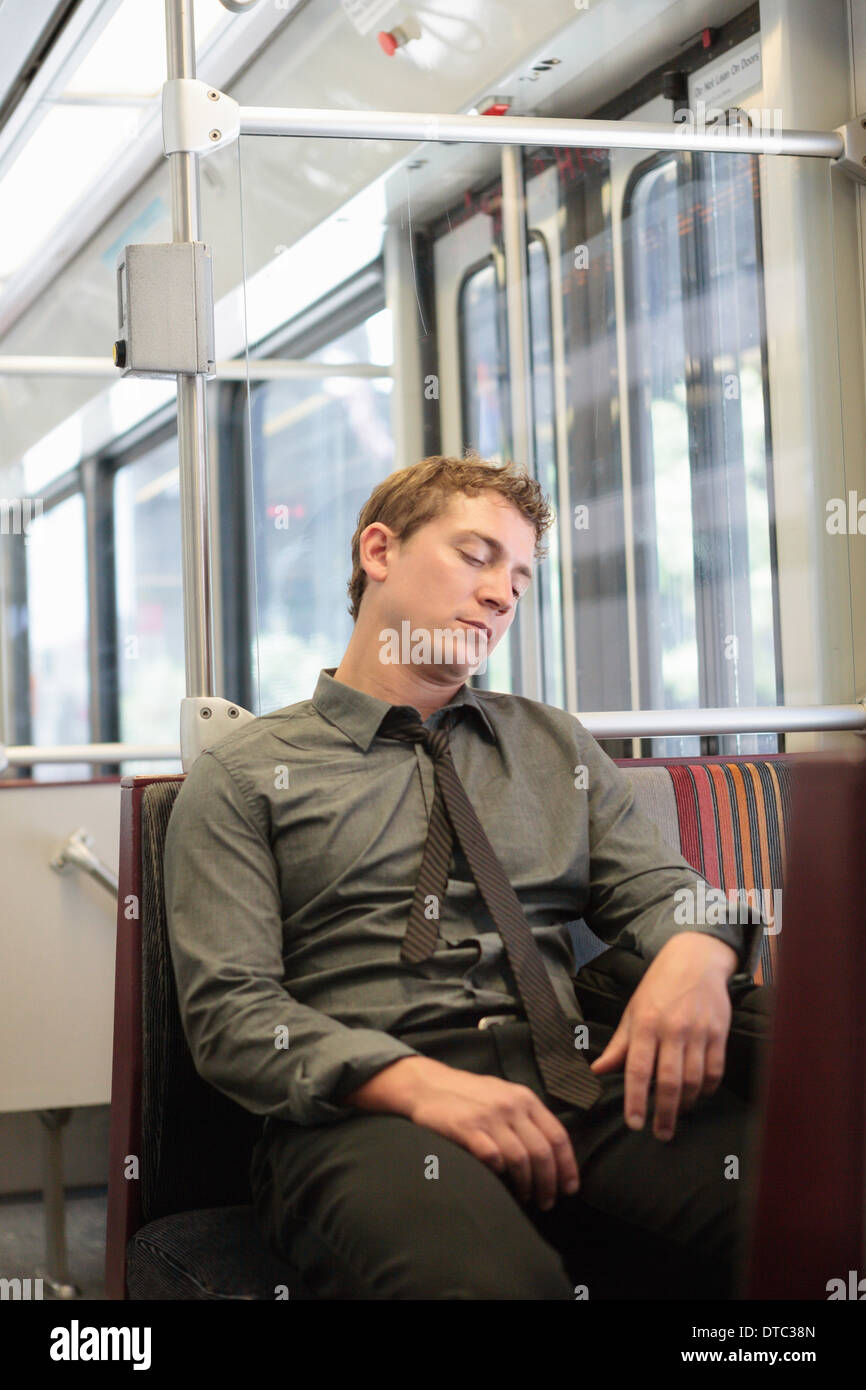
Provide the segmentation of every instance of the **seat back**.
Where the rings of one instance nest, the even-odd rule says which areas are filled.
[[[812,755],[768,755],[763,758],[709,758],[696,762],[685,760],[618,760],[631,779],[637,805],[658,827],[664,839],[715,887],[723,890],[742,922],[748,921],[747,908],[756,906],[772,928],[763,935],[761,960],[754,977],[758,983],[769,984],[776,978],[786,846],[790,833],[792,771],[797,764]]]
[[[250,1203],[248,1172],[251,1151],[264,1121],[223,1095],[197,1074],[182,1026],[167,933],[163,865],[166,828],[181,782],[160,783],[145,788],[141,810],[142,910],[142,989],[141,1194],[143,1223],[177,1212],[212,1206]]]
[[[183,776],[122,778],[115,1005],[106,1266],[106,1296],[121,1299],[126,1296],[126,1250],[129,1239],[144,1224],[172,1213],[251,1202],[248,1169],[252,1149],[263,1121],[227,1098],[197,1075],[182,1027],[167,933],[163,870],[165,839],[170,814],[183,780]]]

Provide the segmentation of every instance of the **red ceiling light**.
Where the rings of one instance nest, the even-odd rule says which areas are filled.
[[[415,36],[410,34],[402,27],[396,27],[391,31],[380,31],[377,36],[380,48],[387,56],[392,57],[399,48],[403,46]]]
[[[506,115],[510,108],[511,100],[510,96],[498,95],[493,95],[485,98],[479,103],[477,108],[480,115],[491,116],[499,116]]]

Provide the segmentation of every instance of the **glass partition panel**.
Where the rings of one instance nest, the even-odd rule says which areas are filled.
[[[525,149],[516,210],[503,201],[502,151],[496,146],[246,137],[240,143],[245,281],[244,333],[251,372],[234,408],[245,420],[250,520],[249,662],[257,712],[310,698],[320,669],[338,665],[354,632],[346,601],[353,530],[372,489],[394,469],[436,454],[460,456],[470,449],[499,464],[513,458],[537,479],[554,515],[533,582],[524,595],[497,595],[467,574],[466,603],[514,619],[472,682],[580,711],[701,709],[850,703],[855,697],[848,538],[827,530],[828,506],[846,496],[838,348],[831,176],[825,161],[733,153],[688,154]],[[784,735],[703,733],[605,741],[616,757],[767,753],[786,746]],[[402,600],[406,621],[434,613],[432,590]],[[278,379],[261,380],[260,357],[300,364]],[[464,618],[443,594],[442,623]],[[496,569],[487,551],[480,573]]]
[[[78,492],[45,511],[31,522],[27,534],[27,606],[30,685],[30,732],[34,745],[72,745],[90,742],[88,663],[88,624],[85,533],[83,497]],[[65,781],[90,777],[88,764],[36,764],[31,772],[35,780]]]
[[[180,703],[186,692],[185,679],[178,452],[176,436],[118,469],[114,477],[113,497],[119,712],[119,741],[142,744],[170,744],[178,739]],[[120,769],[125,773],[180,771],[178,762],[125,762]]]

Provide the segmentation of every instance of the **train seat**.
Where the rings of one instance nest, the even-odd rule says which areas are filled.
[[[295,1270],[269,1250],[255,1225],[248,1182],[248,1159],[263,1122],[226,1098],[197,1075],[182,1031],[167,936],[162,867],[166,826],[183,777],[126,777],[122,782],[117,951],[106,1270],[107,1297],[119,1299],[275,1299],[284,1288],[292,1299],[312,1297]],[[639,805],[654,819],[665,837],[721,889],[771,893],[780,887],[790,791],[788,758],[625,763]],[[759,979],[771,981],[775,962],[775,937],[767,935]]]

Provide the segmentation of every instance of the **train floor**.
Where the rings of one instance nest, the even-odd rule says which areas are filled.
[[[66,1232],[69,1278],[80,1290],[80,1299],[70,1300],[70,1307],[81,1301],[103,1301],[106,1297],[104,1280],[107,1200],[107,1188],[92,1187],[67,1189],[65,1194]],[[40,1196],[0,1196],[0,1279],[34,1279],[45,1267],[46,1235],[43,1202]],[[43,1296],[47,1299],[55,1296],[43,1279]]]

